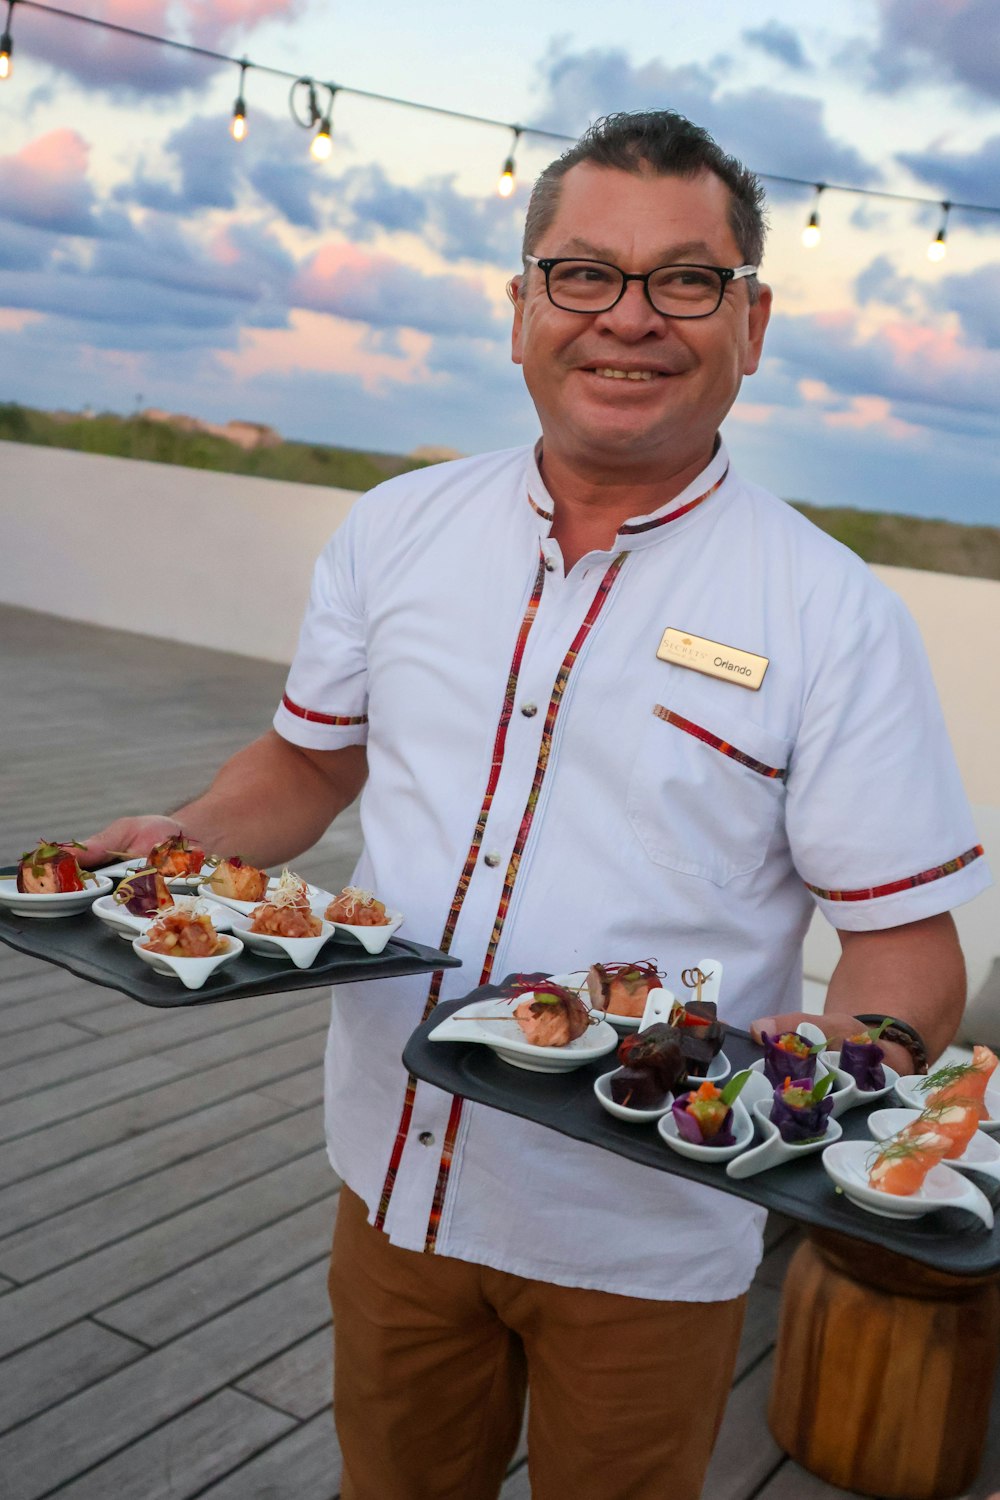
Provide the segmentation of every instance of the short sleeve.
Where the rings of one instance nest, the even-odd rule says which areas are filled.
[[[314,571],[309,600],[282,700],[273,718],[274,727],[285,739],[308,749],[330,750],[367,742],[367,660],[357,505],[319,556]]]
[[[867,574],[844,592],[839,608],[833,612],[805,703],[787,780],[786,825],[794,866],[831,923],[842,930],[872,930],[891,927],[945,912],[973,898],[992,882],[965,796],[919,632],[900,599]]]

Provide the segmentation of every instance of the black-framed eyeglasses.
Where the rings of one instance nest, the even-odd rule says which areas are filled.
[[[525,261],[538,266],[544,273],[548,299],[558,309],[585,314],[595,314],[608,311],[620,301],[631,281],[642,283],[646,298],[656,311],[667,317],[692,319],[711,316],[720,306],[727,286],[734,281],[754,276],[759,268],[750,264],[733,268],[694,264],[677,264],[658,267],[645,274],[627,273],[613,264],[597,260],[564,257],[544,258],[526,255]]]

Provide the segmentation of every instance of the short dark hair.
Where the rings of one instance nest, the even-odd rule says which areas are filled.
[[[544,169],[533,186],[526,217],[522,253],[531,254],[556,215],[563,177],[577,164],[585,162],[638,174],[647,166],[657,175],[693,177],[706,170],[720,178],[730,190],[729,222],[745,263],[759,266],[762,260],[767,227],[764,190],[758,178],[737,159],[725,153],[708,132],[672,110],[615,113],[596,120],[576,142]],[[756,277],[747,282],[754,301],[757,293]]]

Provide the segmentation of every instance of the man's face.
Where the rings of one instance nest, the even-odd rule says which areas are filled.
[[[721,307],[711,317],[688,320],[665,317],[651,306],[640,283],[628,283],[623,299],[607,313],[585,314],[557,309],[547,299],[543,272],[533,265],[515,284],[520,290],[514,318],[512,357],[520,366],[540,419],[546,448],[556,448],[568,461],[635,469],[645,463],[678,467],[710,453],[714,435],[737,395],[743,376],[757,370],[770,307],[769,288],[751,306],[746,280],[728,284]],[[729,189],[709,171],[694,178],[629,173],[582,162],[564,176],[556,217],[533,252],[540,257],[576,256],[612,262],[626,272],[644,273],[665,264],[689,262],[736,268],[743,260],[728,221]]]

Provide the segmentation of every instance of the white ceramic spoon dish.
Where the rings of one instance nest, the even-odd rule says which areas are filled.
[[[79,914],[92,906],[96,897],[104,896],[111,891],[113,882],[107,875],[102,874],[86,882],[83,890],[40,894],[18,892],[15,876],[0,877],[0,905],[8,909],[15,915],[34,918],[52,919]]]
[[[962,1171],[977,1172],[1000,1181],[1000,1144],[992,1136],[981,1130],[977,1130],[961,1157],[947,1159],[946,1165]],[[867,1121],[870,1132],[876,1140],[883,1141],[899,1133],[919,1117],[920,1111],[915,1109],[885,1108],[872,1112]]]
[[[198,894],[206,899],[219,902],[233,910],[248,916],[260,905],[268,901],[279,886],[279,877],[269,877],[265,896],[256,901],[243,901],[216,893],[206,879],[202,877],[198,889]],[[308,902],[316,915],[323,917],[323,911],[333,898],[331,893],[307,883],[306,888]]]
[[[141,938],[132,939],[132,948],[139,958],[160,974],[178,978],[185,987],[192,990],[200,989],[216,969],[238,956],[243,950],[243,943],[233,935],[222,938],[226,945],[224,950],[210,957],[196,958],[185,957],[177,958],[171,955],[154,952],[143,946]]]
[[[754,1128],[750,1115],[739,1098],[732,1103],[735,1144],[725,1147],[693,1143],[683,1138],[670,1111],[660,1117],[657,1123],[657,1130],[669,1147],[679,1154],[690,1159],[707,1163],[723,1164],[736,1157],[750,1146],[754,1137]]]
[[[602,1106],[609,1114],[625,1122],[637,1124],[653,1123],[660,1119],[671,1107],[674,1095],[668,1093],[664,1104],[656,1108],[650,1109],[635,1108],[620,1104],[613,1099],[611,1091],[611,1081],[622,1069],[616,1069],[595,1079],[593,1086],[595,1095]]]
[[[923,1075],[906,1075],[898,1079],[894,1089],[895,1097],[903,1107],[921,1110],[927,1106],[931,1090],[921,1087],[928,1079]],[[1000,1084],[991,1080],[987,1082],[984,1103],[990,1118],[980,1122],[979,1129],[992,1134],[1000,1131]]]
[[[619,1039],[614,1029],[602,1020],[588,1028],[581,1036],[561,1047],[544,1047],[527,1042],[513,1014],[514,1005],[531,996],[526,992],[515,999],[491,998],[473,1002],[443,1020],[429,1035],[429,1040],[441,1042],[466,1041],[490,1047],[503,1061],[528,1071],[554,1073],[569,1071],[605,1056],[617,1047]]]
[[[728,1177],[736,1179],[747,1178],[774,1167],[817,1152],[834,1143],[842,1137],[842,1128],[834,1117],[828,1118],[824,1134],[816,1139],[792,1144],[783,1140],[777,1127],[770,1119],[771,1100],[759,1100],[752,1105],[753,1115],[764,1137],[764,1141],[728,1163],[726,1170]]]
[[[129,912],[125,906],[116,902],[112,895],[104,895],[93,902],[92,909],[95,916],[124,940],[131,942],[137,936],[145,933],[155,917],[142,917]],[[232,913],[213,901],[199,902],[200,909],[208,913],[217,931],[230,930],[232,925]],[[193,903],[196,898],[185,898]]]
[[[868,1186],[869,1171],[878,1151],[866,1141],[841,1141],[824,1149],[821,1162],[830,1178],[856,1206],[883,1218],[902,1220],[916,1218],[944,1208],[963,1208],[974,1214],[989,1229],[993,1227],[994,1217],[989,1201],[978,1187],[947,1166],[940,1164],[931,1169],[918,1192],[906,1196],[889,1194]]]
[[[244,914],[232,912],[230,918],[233,929],[248,948],[263,956],[280,960],[284,957],[288,957],[297,968],[306,969],[314,963],[322,948],[334,934],[333,925],[321,919],[321,933],[315,936],[294,938],[257,933],[251,930],[251,917]]]

